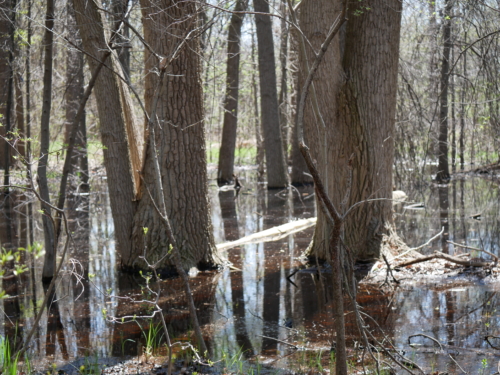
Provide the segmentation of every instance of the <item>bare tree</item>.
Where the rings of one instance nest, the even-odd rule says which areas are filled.
[[[219,155],[219,163],[217,180],[219,185],[228,184],[233,180],[233,176],[235,152],[237,130],[238,112],[239,79],[240,65],[240,45],[241,31],[244,15],[240,13],[246,9],[248,4],[248,0],[237,0],[234,10],[236,12],[232,14],[229,27],[227,47],[226,94],[224,105],[224,120],[223,124],[221,145]]]
[[[281,133],[280,127],[277,88],[276,68],[271,18],[269,14],[270,10],[267,0],[254,0],[254,11],[258,12],[255,16],[258,50],[261,108],[261,113],[267,172],[268,188],[284,188],[288,183],[288,176],[285,157],[283,149]]]

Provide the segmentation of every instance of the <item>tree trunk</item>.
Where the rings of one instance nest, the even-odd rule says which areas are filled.
[[[142,169],[144,136],[136,121],[128,89],[120,79],[108,69],[102,69],[96,82],[95,91],[99,116],[105,166],[108,179],[109,193],[115,231],[115,236],[121,256],[122,264],[129,264],[134,261],[131,257],[132,246],[131,235],[134,215],[136,208],[136,199],[140,185],[140,170]],[[90,2],[75,0],[74,5],[76,17],[84,49],[95,58],[88,57],[88,61],[91,71],[95,71],[104,52],[108,49],[104,32],[102,17],[97,8],[99,4],[94,1]],[[120,72],[119,63],[113,54],[107,61],[107,65],[116,72]]]
[[[436,179],[439,183],[447,183],[450,179],[448,156],[448,97],[449,75],[449,62],[451,47],[451,22],[452,2],[449,0],[445,0],[445,4],[443,18],[443,51],[440,82],[440,93],[439,98],[440,102],[439,121],[438,154],[438,171]]]
[[[11,17],[13,16],[10,11],[13,0],[8,0],[3,5],[3,7],[8,10],[0,13],[0,81],[1,85],[0,94],[0,110],[1,120],[0,137],[5,137],[7,133],[7,126],[6,122],[7,116],[7,99],[9,88],[9,80],[12,74],[11,73],[10,59],[13,52],[13,47],[11,44],[11,34],[12,22]],[[2,138],[0,138],[0,169],[6,169],[6,161],[10,165],[12,160],[10,153],[10,147],[6,141]]]
[[[297,121],[293,121],[293,125],[291,139],[291,152],[290,156],[291,166],[291,184],[295,186],[311,185],[313,182],[308,170],[307,165],[300,151],[298,136]],[[295,28],[291,28],[290,32],[291,34],[291,51],[290,53],[293,64],[295,70],[299,71],[299,39],[300,35]],[[302,89],[299,84],[299,73],[293,75],[293,90],[294,94],[292,106],[296,111],[298,97]],[[303,84],[303,78],[300,84]],[[331,45],[330,48],[334,48]]]
[[[234,157],[237,133],[238,107],[239,80],[240,60],[240,45],[241,31],[244,15],[237,13],[232,14],[228,34],[228,43],[226,79],[226,96],[224,106],[224,116],[221,145],[220,149],[217,181],[219,185],[229,184],[233,179]],[[233,11],[238,12],[245,11],[248,0],[238,0]]]
[[[68,187],[67,212],[70,219],[70,231],[75,232],[79,224],[76,218],[80,216],[85,223],[88,218],[88,197],[74,194],[78,189],[81,193],[85,193],[89,191],[88,182],[88,168],[85,114],[83,114],[78,124],[77,136],[74,142],[74,148],[71,163],[72,176]],[[74,126],[74,120],[85,92],[84,83],[84,62],[83,53],[75,48],[68,48],[66,59],[67,63],[66,68],[66,102],[65,145],[69,145],[72,125]],[[67,3],[67,38],[81,49],[82,43],[76,23],[75,14],[72,1]],[[83,215],[77,215],[76,209],[83,203],[83,211],[80,211]],[[78,180],[75,175],[79,175]]]
[[[40,133],[40,155],[37,167],[39,191],[41,197],[45,202],[50,203],[50,197],[47,177],[48,157],[50,141],[50,117],[52,93],[53,50],[54,5],[54,0],[47,0],[46,9],[44,45],[44,67],[43,90],[43,98]],[[41,207],[43,211],[43,221],[45,248],[45,256],[42,277],[43,281],[49,281],[53,278],[55,271],[56,254],[54,229],[52,220],[50,219],[51,211],[47,205],[42,203]]]
[[[115,42],[120,48],[117,49],[118,56],[119,60],[125,79],[130,83],[130,48],[129,37],[130,31],[127,25],[123,24],[121,30],[116,39]],[[115,26],[120,23],[123,15],[126,14],[129,3],[129,0],[112,0],[112,8]]]
[[[347,216],[344,226],[344,240],[357,260],[366,262],[380,256],[382,238],[392,224],[392,192],[393,140],[396,99],[401,8],[401,2],[397,0],[386,2],[379,0],[371,0],[366,4],[350,10],[345,31],[332,42],[314,79],[316,95],[324,126],[314,116],[311,106],[306,107],[305,128],[306,137],[331,199],[341,214],[354,204],[369,199],[382,198],[386,200],[362,203]],[[339,12],[341,4],[324,0],[304,3],[300,15],[300,26],[313,45],[318,48]],[[308,253],[319,258],[328,259],[328,245],[332,229],[320,210],[313,240]],[[352,182],[349,182],[348,162],[353,154],[354,158],[352,165]],[[346,206],[341,206],[347,191],[349,195]],[[300,71],[307,71],[302,58]]]
[[[155,131],[156,145],[162,178],[163,196],[155,187],[154,181],[155,177],[153,147],[148,144],[144,172],[145,184],[142,189],[142,196],[134,220],[133,236],[134,246],[134,255],[126,266],[145,269],[147,266],[144,261],[137,258],[146,251],[146,260],[151,263],[163,258],[158,268],[171,267],[173,260],[165,256],[169,251],[169,242],[161,219],[152,205],[148,190],[156,201],[164,199],[168,216],[170,220],[174,237],[180,249],[183,267],[187,269],[194,266],[205,267],[213,265],[217,262],[207,195],[207,170],[202,87],[200,79],[201,70],[199,54],[199,37],[190,35],[198,23],[195,1],[160,0],[162,1],[141,0],[145,40],[157,54],[168,59],[179,49],[176,56],[168,68],[157,93],[159,76],[155,72],[158,68],[158,60],[149,50],[145,51],[146,74],[145,87],[145,101],[147,113],[151,114],[156,100],[158,104],[155,109],[161,131]],[[164,12],[156,12],[159,7]]]
[[[261,115],[264,134],[264,143],[266,160],[268,184],[268,189],[277,188],[282,188],[288,185],[288,178],[285,158],[283,150],[281,133],[279,119],[279,113],[277,93],[277,84],[272,23],[271,18],[268,14],[270,10],[267,0],[254,0],[254,11],[260,13],[255,15],[258,50],[259,71],[261,99]]]

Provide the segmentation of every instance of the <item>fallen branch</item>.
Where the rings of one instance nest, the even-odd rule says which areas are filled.
[[[430,336],[423,334],[413,334],[415,335],[410,335],[408,338],[408,344],[411,345],[411,338],[415,337],[419,337],[419,336],[427,338],[433,341],[433,342],[437,343],[441,350],[443,350],[443,347],[441,343],[436,339]]]
[[[237,246],[253,243],[275,241],[294,233],[304,230],[316,224],[316,218],[310,218],[290,222],[288,223],[246,236],[235,241],[223,243],[216,245],[219,251],[228,250]]]
[[[410,252],[419,250],[430,244],[432,241],[436,239],[444,233],[444,227],[442,227],[441,231],[430,239],[425,243],[424,244],[414,248],[411,248],[391,259],[391,261],[393,261],[405,255]]]
[[[404,267],[423,262],[435,259],[442,259],[467,267],[489,267],[493,265],[492,263],[474,259],[467,261],[454,256],[449,255],[435,250],[434,254],[426,256],[416,259],[398,264],[398,265],[394,267]]]
[[[259,335],[260,337],[273,340],[280,343],[288,345],[298,350],[299,348],[295,345],[272,337],[261,335]]]
[[[494,260],[495,266],[498,262],[498,257],[492,253],[482,249],[469,246],[456,243],[452,241],[447,241],[447,243],[451,244],[458,247],[469,249],[477,251],[483,252],[491,256],[495,261]]]

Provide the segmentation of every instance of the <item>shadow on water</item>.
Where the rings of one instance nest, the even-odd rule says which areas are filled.
[[[215,358],[243,351],[243,355],[280,368],[297,369],[308,350],[322,350],[328,354],[333,340],[329,278],[304,265],[301,255],[308,245],[314,229],[310,228],[274,242],[247,244],[224,252],[232,267],[219,272],[201,272],[191,278],[193,294],[208,345]],[[73,252],[32,342],[30,355],[35,365],[62,364],[87,356],[110,359],[143,354],[145,342],[143,331],[152,321],[125,324],[110,324],[106,318],[147,314],[151,311],[146,303],[133,304],[129,299],[108,299],[107,294],[139,300],[146,297],[143,278],[119,274],[116,270],[117,257],[114,251],[113,226],[105,184],[94,181],[92,192],[81,205],[75,204],[69,214],[75,241]],[[389,292],[380,290],[378,285],[360,283],[358,301],[364,312],[373,317],[366,322],[375,336],[382,340],[386,334],[410,358],[429,371],[439,371],[479,373],[495,368],[500,358],[500,352],[491,348],[485,340],[488,335],[495,336],[500,327],[498,284],[462,276],[434,281],[407,283]],[[410,247],[421,245],[444,228],[444,235],[422,250],[426,253],[438,250],[452,254],[466,251],[446,242],[451,241],[481,248],[499,255],[499,196],[497,183],[479,178],[455,180],[448,186],[432,186],[422,191],[409,192],[408,204],[395,206],[395,222],[399,233]],[[221,191],[213,184],[210,188],[214,234],[217,242],[231,241],[294,220],[315,216],[314,188],[308,187],[278,192],[269,190],[257,182],[255,171],[242,170],[239,175],[244,187],[237,197],[234,191]],[[26,257],[29,273],[3,280],[3,287],[11,297],[3,299],[0,317],[0,335],[20,340],[32,326],[44,292],[40,283],[41,263]],[[170,279],[159,283],[162,293],[159,302],[175,340],[190,341],[190,323],[180,280]],[[15,239],[23,241],[27,225],[18,204],[12,216],[11,227],[0,226],[2,246]],[[352,313],[346,319],[349,346],[355,347],[359,336]],[[421,335],[408,339],[417,333],[435,338],[446,347],[442,350],[435,347],[435,343]],[[38,217],[35,221],[34,238],[41,241],[41,228]],[[420,210],[404,208],[412,203],[423,203]]]

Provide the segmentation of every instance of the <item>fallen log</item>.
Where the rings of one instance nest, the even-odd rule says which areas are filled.
[[[289,235],[306,229],[316,224],[316,218],[310,218],[308,219],[303,219],[294,221],[246,236],[235,241],[228,242],[217,244],[216,246],[219,251],[223,251],[246,244],[262,242],[276,241]]]
[[[434,259],[443,259],[463,266],[470,267],[487,267],[494,266],[494,263],[485,261],[479,258],[469,260],[465,260],[458,257],[453,256],[437,251],[433,254],[401,263],[395,266],[395,268],[404,267]]]

